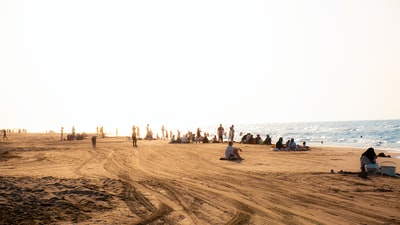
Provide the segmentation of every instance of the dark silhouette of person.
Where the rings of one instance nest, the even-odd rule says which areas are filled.
[[[3,142],[6,138],[8,141],[7,132],[4,128],[3,131]]]
[[[268,135],[267,134],[265,141],[264,139],[264,144],[269,145],[273,144],[271,143],[272,141],[270,136]]]
[[[96,148],[96,146],[97,136],[92,136],[91,139],[93,149],[94,148]]]
[[[281,136],[277,142],[275,147],[281,150],[281,149],[285,149],[286,148],[283,143],[283,139]]]

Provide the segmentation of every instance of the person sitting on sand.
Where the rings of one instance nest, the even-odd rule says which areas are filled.
[[[266,145],[271,145],[272,144],[271,141],[272,141],[270,136],[268,135],[267,135],[263,143]]]
[[[189,143],[189,138],[188,140],[187,135],[185,135],[182,137],[182,141],[180,142],[185,143]]]
[[[225,156],[227,160],[242,160],[244,159],[240,156],[239,151],[242,151],[242,149],[234,147],[233,146],[233,142],[231,141],[229,141],[225,152]]]
[[[212,143],[218,143],[218,141],[216,135],[214,135],[214,137],[212,139]]]
[[[374,148],[370,147],[362,154],[360,160],[361,166],[361,170],[362,172],[366,172],[366,167],[373,168],[379,168],[377,161],[376,163],[377,156],[374,150]]]
[[[210,141],[208,139],[207,135],[204,135],[203,139],[202,140],[203,143],[209,143]]]
[[[174,134],[171,138],[170,142],[168,143],[176,143],[175,136]]]
[[[310,147],[306,145],[306,144],[305,140],[302,145],[297,145],[297,149],[300,151],[303,151],[310,150]]]
[[[246,144],[248,140],[250,133],[246,133],[248,134],[243,135],[241,139],[241,143],[240,141],[241,144]]]
[[[257,133],[255,140],[254,139],[255,144],[263,144],[261,136],[258,134]]]
[[[295,143],[294,138],[292,138],[290,139],[289,148],[291,150],[298,150],[298,148],[296,142]]]
[[[277,142],[275,147],[280,150],[285,150],[285,146],[283,144],[283,139],[281,136]]]

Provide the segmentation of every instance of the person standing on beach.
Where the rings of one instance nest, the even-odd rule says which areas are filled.
[[[219,143],[223,143],[223,139],[224,129],[222,125],[221,123],[217,130],[218,137],[218,141]]]
[[[137,141],[136,128],[134,125],[132,128],[132,135],[133,147],[139,147],[137,145]]]
[[[196,144],[198,141],[199,143],[202,138],[201,135],[201,129],[199,128],[197,128],[196,135]]]
[[[64,127],[61,127],[61,141],[63,141],[63,133]]]
[[[234,139],[234,134],[235,130],[234,129],[234,125],[232,125],[229,130],[229,132],[228,141],[232,141],[233,143]]]
[[[164,134],[165,130],[164,125],[162,125],[161,130],[162,133],[161,138],[163,140],[165,140],[165,135]]]

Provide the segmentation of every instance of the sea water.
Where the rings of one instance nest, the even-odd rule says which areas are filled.
[[[264,141],[267,134],[272,138],[272,143],[276,143],[280,136],[286,141],[293,137],[297,143],[301,144],[305,141],[308,146],[322,145],[358,147],[363,148],[373,147],[400,151],[400,120],[372,120],[370,121],[343,121],[321,122],[308,122],[286,123],[269,123],[247,124],[233,124],[235,129],[235,135],[234,140],[239,142],[243,134],[250,133],[256,136],[258,133]],[[200,129],[204,132],[208,132],[211,137],[216,134],[218,125],[214,127],[208,126]],[[232,124],[224,126],[226,134],[228,135],[229,128]],[[226,135],[224,138],[227,139]]]

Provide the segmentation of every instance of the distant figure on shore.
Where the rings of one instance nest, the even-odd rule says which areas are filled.
[[[266,145],[272,145],[272,141],[270,136],[268,135],[267,135],[263,143]]]
[[[162,134],[161,135],[161,139],[164,140],[165,140],[165,130],[164,125],[162,125],[161,130]]]
[[[202,138],[201,133],[201,129],[199,128],[197,128],[196,134],[196,138],[199,142]]]
[[[218,143],[218,141],[216,135],[214,135],[211,141],[213,142],[211,143]]]
[[[243,150],[240,148],[233,147],[233,142],[229,140],[228,145],[225,151],[225,156],[226,160],[243,160],[243,159],[238,152]]]
[[[100,128],[100,134],[103,139],[105,137],[104,132],[104,128],[102,125]]]
[[[234,125],[232,125],[229,130],[228,139],[228,141],[232,141],[233,143],[234,139],[234,135],[235,131],[234,129]]]
[[[257,134],[255,140],[255,144],[262,144],[263,142],[262,143],[262,139],[260,135],[261,134]]]
[[[210,142],[205,132],[203,139],[202,137],[202,142],[205,143],[210,143]]]
[[[217,129],[218,138],[218,142],[223,143],[223,139],[224,129],[221,123],[220,125]]]
[[[252,134],[251,133],[247,133],[241,138],[241,142],[239,143],[246,144],[253,144],[255,143],[255,139],[254,139]]]
[[[63,141],[63,135],[64,127],[61,127],[61,141]]]
[[[146,129],[146,133],[145,140],[153,140],[153,134],[152,129],[151,129],[149,124],[147,124]]]
[[[132,128],[132,137],[133,147],[137,147],[137,137],[135,124]]]
[[[4,128],[3,131],[3,142],[6,138],[8,141],[7,132]]]
[[[96,148],[96,146],[97,136],[92,136],[91,139],[93,149],[94,148]]]

